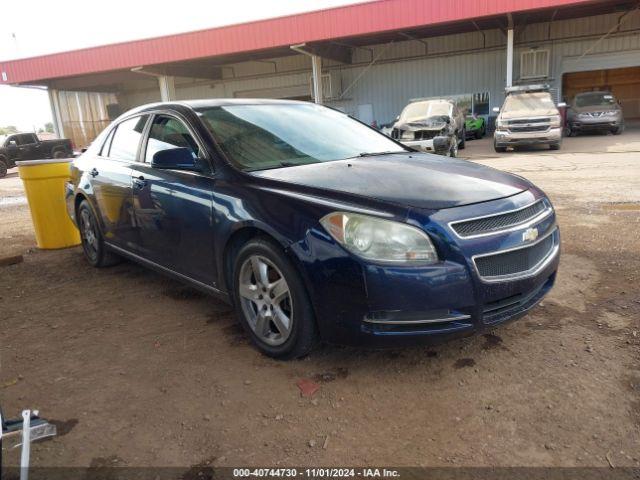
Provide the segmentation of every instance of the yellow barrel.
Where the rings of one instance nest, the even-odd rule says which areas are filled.
[[[44,160],[22,161],[16,162],[19,171],[19,175],[23,182],[35,231],[37,246],[42,249],[56,249],[74,246],[80,244],[80,236],[78,230],[68,216],[65,201],[65,182],[70,178],[70,164],[72,160]]]

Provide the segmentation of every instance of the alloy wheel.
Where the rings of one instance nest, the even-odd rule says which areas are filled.
[[[292,296],[285,277],[275,264],[265,257],[258,255],[252,255],[245,260],[240,269],[238,290],[239,298],[243,312],[251,329],[260,341],[272,346],[279,346],[286,342],[292,332],[294,318],[293,311]]]
[[[90,213],[87,209],[83,208],[80,212],[80,230],[83,248],[88,257],[94,260],[97,258],[99,245],[98,238],[94,223]]]

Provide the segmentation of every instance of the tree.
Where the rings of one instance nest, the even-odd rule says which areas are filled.
[[[52,122],[48,122],[44,124],[44,129],[46,132],[53,133],[54,131],[53,123]]]
[[[14,126],[8,126],[4,127],[0,127],[0,135],[6,135],[11,134],[18,133],[18,129]]]

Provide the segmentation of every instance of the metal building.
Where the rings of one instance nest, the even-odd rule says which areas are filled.
[[[640,4],[638,0],[410,0],[381,0],[256,22],[12,61],[0,62],[0,83],[47,87],[57,134],[73,138],[77,146],[87,145],[112,118],[134,106],[155,101],[226,97],[306,99],[329,104],[370,123],[383,124],[392,121],[411,99],[438,96],[456,97],[461,104],[481,115],[488,115],[492,107],[502,105],[505,85],[548,82],[559,100],[583,91],[601,88],[611,89],[621,102],[627,118],[640,118]]]

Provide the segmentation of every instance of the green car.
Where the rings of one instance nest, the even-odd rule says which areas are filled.
[[[472,115],[468,115],[465,119],[466,138],[471,138],[480,139],[485,135],[486,129],[486,122],[484,117],[476,116]]]

